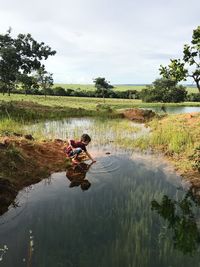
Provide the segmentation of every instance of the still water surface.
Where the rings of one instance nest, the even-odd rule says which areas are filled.
[[[0,218],[0,248],[6,243],[8,250],[3,256],[0,266],[7,267],[20,267],[24,266],[43,267],[72,267],[123,267],[153,267],[200,266],[199,243],[199,221],[200,215],[198,207],[198,198],[195,192],[187,191],[188,186],[182,184],[180,179],[162,159],[162,157],[149,154],[133,153],[129,150],[118,149],[111,143],[107,143],[109,137],[102,137],[92,131],[95,121],[88,119],[70,119],[67,124],[77,125],[81,133],[86,126],[94,140],[106,140],[99,145],[89,145],[88,150],[96,156],[97,162],[89,167],[87,171],[82,172],[83,176],[91,185],[88,190],[82,191],[80,183],[73,184],[71,177],[74,173],[64,172],[55,174],[39,183],[26,188],[20,192],[16,199],[17,207],[10,207],[9,211]],[[62,122],[58,128],[58,122],[56,131],[62,132]],[[29,250],[34,243],[34,252]],[[103,121],[101,127],[105,127]]]
[[[196,112],[200,112],[200,107],[195,107],[173,106],[165,106],[165,111],[162,110],[161,107],[157,107],[145,108],[143,109],[150,109],[154,111],[154,112],[161,113],[165,113],[165,112],[169,114],[178,114],[187,113]]]

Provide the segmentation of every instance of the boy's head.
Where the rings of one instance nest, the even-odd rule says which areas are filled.
[[[85,144],[86,145],[88,145],[91,140],[90,136],[87,134],[83,134],[81,137],[81,142]]]
[[[86,179],[82,181],[80,187],[81,185],[81,189],[84,191],[89,189],[91,185],[91,183],[87,180]]]

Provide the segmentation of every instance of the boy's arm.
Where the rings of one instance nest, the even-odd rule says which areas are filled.
[[[96,159],[95,161],[91,155],[90,155],[88,151],[85,151],[86,155],[93,161],[91,162],[96,162]]]
[[[68,139],[68,146],[70,146],[73,150],[74,148],[71,141],[73,140]]]

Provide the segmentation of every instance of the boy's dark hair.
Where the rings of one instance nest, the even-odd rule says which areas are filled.
[[[92,141],[91,140],[90,136],[87,134],[83,134],[81,137],[81,141],[88,142]]]

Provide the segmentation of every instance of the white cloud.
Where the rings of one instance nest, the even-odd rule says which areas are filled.
[[[104,76],[113,83],[149,83],[158,77],[158,69],[160,64],[167,64],[170,58],[177,57],[181,57],[183,44],[191,42],[192,30],[198,26],[199,22],[199,14],[200,2],[197,0],[191,0],[190,3],[177,0],[154,0],[150,1],[144,0],[137,1],[129,0],[73,0],[42,1],[36,0],[33,2],[22,0],[14,1],[8,0],[6,1],[0,0],[1,7],[0,12],[1,23],[0,24],[0,31],[5,32],[10,25],[13,29],[13,34],[30,32],[36,40],[43,41],[57,51],[57,54],[46,61],[47,70],[53,73],[55,82],[78,83],[91,83],[93,78],[97,76]]]

